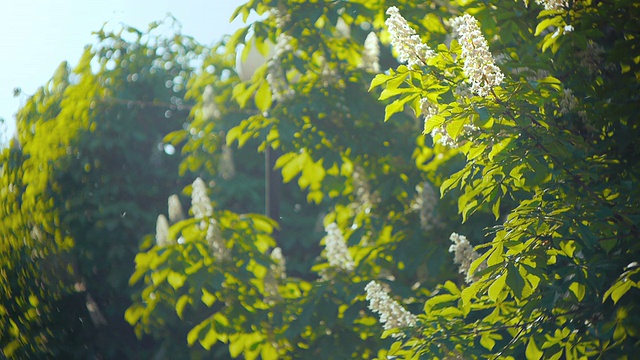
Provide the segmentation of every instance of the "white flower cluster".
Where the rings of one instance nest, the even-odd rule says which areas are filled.
[[[430,118],[431,118],[438,113],[438,109],[437,105],[433,104],[426,98],[420,98],[420,107],[421,113],[424,117],[424,123],[425,129]],[[447,133],[443,127],[435,127],[431,132],[432,138],[437,139],[436,135],[441,134],[437,141],[446,146],[454,147],[455,143],[451,137]]]
[[[33,226],[30,232],[31,238],[36,241],[41,241],[43,237],[43,236],[42,232],[38,226]]]
[[[471,85],[471,91],[480,96],[487,96],[493,87],[500,85],[504,79],[504,75],[496,65],[492,55],[489,51],[488,43],[482,34],[477,20],[468,13],[460,17],[457,17],[450,21],[454,30],[454,34],[459,40],[462,49],[461,56],[464,60],[463,70],[467,76]]]
[[[426,98],[421,98],[420,101],[420,107],[422,115],[425,117],[425,125],[427,121],[427,120],[438,113],[438,109],[437,105],[433,104]]]
[[[168,198],[168,210],[169,220],[173,223],[183,220],[185,218],[184,214],[183,209],[178,196],[174,194]]]
[[[286,260],[283,255],[280,247],[275,247],[271,252],[270,256],[274,263],[270,268],[276,279],[286,279]]]
[[[271,266],[264,278],[265,301],[272,304],[280,301],[282,297],[278,290],[279,282],[286,278],[286,261],[279,247],[275,247],[271,252],[270,256],[274,263]]]
[[[463,83],[457,84],[457,85],[454,91],[456,95],[458,103],[463,104],[465,100],[471,98],[473,95],[469,84],[465,82]]]
[[[419,216],[420,218],[420,225],[422,229],[427,231],[432,230],[437,222],[436,217],[435,211],[438,201],[438,197],[435,189],[430,183],[425,181],[421,185],[419,188],[420,194],[419,202],[420,208]]]
[[[210,200],[207,194],[207,187],[204,181],[199,177],[195,179],[192,185],[192,205],[191,209],[195,218],[200,219],[211,216],[213,212],[213,208]]]
[[[364,44],[364,50],[362,56],[362,62],[361,67],[366,71],[374,73],[378,73],[380,71],[379,60],[380,49],[379,42],[378,38],[375,32],[370,32],[366,38]]]
[[[291,21],[291,15],[287,9],[285,4],[281,2],[282,3],[279,3],[277,7],[272,8],[270,11],[274,16],[277,28],[281,29],[285,27],[287,23]]]
[[[380,284],[375,281],[371,281],[365,286],[366,298],[369,302],[369,309],[379,314],[380,316],[380,321],[383,325],[384,330],[388,330],[400,328],[415,327],[417,322],[417,317],[405,309],[398,303],[390,297]],[[393,337],[402,337],[402,334],[392,334]]]
[[[447,147],[456,148],[458,145],[454,139],[450,137],[446,130],[444,126],[440,126],[435,128],[431,131],[431,135],[435,142]]]
[[[209,121],[219,117],[220,113],[216,105],[215,100],[214,90],[212,85],[207,85],[204,90],[202,97],[203,98],[202,107],[202,114],[205,121]]]
[[[231,148],[225,145],[222,145],[222,153],[219,162],[218,167],[218,171],[226,181],[227,180],[234,178],[236,174],[236,170],[235,165],[233,158],[233,152]]]
[[[156,245],[162,247],[170,244],[168,238],[168,234],[169,224],[167,219],[164,214],[160,214],[157,219],[156,228],[156,236],[155,234],[156,241]]]
[[[323,87],[327,88],[339,82],[340,78],[337,70],[333,67],[331,65],[324,57],[320,57],[320,61],[322,65],[322,69],[320,75],[321,82]]]
[[[600,68],[604,60],[603,57],[605,51],[600,45],[590,40],[587,44],[587,49],[580,51],[578,51],[576,55],[580,60],[580,67],[585,68],[592,74],[596,73]]]
[[[459,273],[466,274],[466,280],[469,284],[474,281],[473,274],[469,273],[469,270],[472,262],[479,258],[478,253],[474,251],[473,247],[464,235],[460,235],[456,233],[452,233],[449,239],[453,242],[448,251],[454,253],[454,263],[459,264]],[[479,266],[476,271],[482,269]]]
[[[336,23],[335,30],[335,31],[333,35],[339,38],[347,38],[351,37],[351,28],[342,17],[339,17]]]
[[[435,56],[435,53],[428,45],[424,44],[419,36],[408,24],[406,20],[401,15],[397,7],[393,6],[387,9],[386,14],[389,15],[385,23],[391,36],[391,44],[398,54],[398,58],[400,62],[407,62],[410,69],[415,65],[420,66],[424,66],[429,58]]]
[[[282,58],[286,52],[292,51],[293,48],[291,44],[294,38],[284,33],[278,35],[276,46],[274,46],[274,53],[267,63],[268,72],[266,78],[272,93],[273,99],[279,101],[285,100],[294,95],[294,91],[290,88],[286,78],[286,73],[282,66],[281,62]]]
[[[210,199],[207,194],[207,186],[203,180],[199,177],[192,183],[192,205],[191,209],[193,214],[196,219],[203,219],[200,224],[200,227],[203,231],[206,227],[206,241],[212,249],[216,259],[227,259],[229,256],[229,251],[223,238],[222,237],[216,220],[211,218],[206,221],[203,218],[210,217],[213,213],[213,207]]]
[[[206,236],[207,243],[213,251],[214,257],[218,260],[224,260],[229,259],[230,255],[229,249],[227,248],[226,243],[222,237],[221,233],[216,220],[212,218],[213,219],[209,219]]]
[[[536,3],[544,6],[545,10],[558,10],[562,8],[564,8],[568,6],[568,1],[566,0],[536,0]]]
[[[346,271],[353,271],[355,267],[354,261],[348,250],[345,240],[341,231],[338,227],[336,223],[330,223],[325,229],[327,234],[324,239],[326,251],[326,257],[329,263],[332,267],[336,267]]]
[[[559,104],[560,106],[560,114],[564,115],[569,113],[572,110],[578,105],[578,99],[572,94],[572,90],[568,89],[563,89]]]

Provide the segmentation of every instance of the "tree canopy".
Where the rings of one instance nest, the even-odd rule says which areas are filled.
[[[61,122],[24,120],[19,147],[4,151],[2,192],[8,241],[2,253],[23,276],[2,276],[4,287],[21,295],[18,301],[3,300],[1,312],[12,324],[2,336],[3,351],[9,356],[27,342],[46,350],[54,338],[35,331],[43,314],[54,313],[39,289],[70,264],[94,263],[98,272],[68,271],[71,285],[83,273],[89,298],[121,288],[129,275],[129,287],[111,317],[129,322],[139,339],[149,339],[149,353],[159,358],[238,357],[250,359],[302,358],[553,359],[633,358],[638,344],[640,186],[638,99],[640,95],[640,7],[632,1],[445,2],[253,0],[238,8],[233,16],[247,18],[252,11],[262,17],[206,51],[177,39],[146,54],[158,56],[147,72],[162,73],[157,88],[170,87],[175,94],[157,101],[136,97],[135,86],[112,93],[109,86],[131,83],[135,72],[113,48],[98,53],[103,70],[92,76],[87,59],[78,80],[63,67],[21,113],[27,119],[77,119],[94,109],[86,95],[120,99],[104,102],[102,114],[151,102],[188,110],[176,124],[117,133],[133,136],[122,142],[120,163],[154,164],[146,148],[172,163],[164,168],[148,166],[149,176],[111,183],[93,169],[92,143],[114,141],[107,115],[86,123],[83,136],[62,134],[88,148],[74,153],[52,136]],[[126,236],[129,253],[92,235],[102,226],[129,227],[121,207],[111,212],[108,199],[114,193],[139,197],[130,213],[147,221]],[[110,283],[101,278],[100,266],[115,257],[125,264],[139,244],[134,267],[123,265]],[[167,112],[151,106],[138,112],[139,117],[162,118]],[[91,200],[93,175],[100,176],[103,194]],[[72,92],[93,77],[101,85]],[[264,64],[251,72],[245,68],[261,56]],[[158,144],[178,151],[179,158],[158,150]],[[59,153],[36,150],[50,143]],[[163,63],[166,54],[176,54],[170,65]],[[172,73],[180,63],[188,74]],[[87,217],[96,208],[96,222]]]

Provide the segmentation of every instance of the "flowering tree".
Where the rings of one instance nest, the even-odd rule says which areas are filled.
[[[425,117],[425,130],[436,140],[458,149],[466,158],[465,166],[442,183],[441,192],[446,195],[459,188],[458,209],[464,221],[477,211],[491,211],[500,223],[487,231],[491,241],[482,247],[482,255],[471,250],[466,239],[454,233],[451,238],[456,261],[467,276],[467,286],[444,283],[442,294],[428,298],[408,341],[393,344],[399,355],[428,354],[432,357],[473,357],[550,358],[627,357],[638,342],[635,330],[638,319],[633,315],[637,298],[637,255],[638,193],[628,186],[638,181],[634,155],[638,149],[626,139],[639,128],[626,94],[637,91],[639,70],[631,59],[615,50],[635,47],[636,28],[623,21],[599,31],[591,30],[611,16],[633,17],[638,11],[623,4],[544,2],[540,4],[504,4],[496,9],[472,6],[465,15],[444,19],[452,34],[451,43],[425,55],[408,51],[405,45],[416,41],[411,35],[396,30],[391,45],[410,62],[387,75],[380,75],[372,82],[400,102],[409,104]],[[387,10],[389,31],[400,21],[397,8]],[[508,206],[501,204],[505,199],[516,200]],[[493,57],[486,39],[491,38]]]
[[[223,155],[233,145],[246,149],[280,151],[276,164],[285,183],[295,180],[307,199],[325,210],[323,250],[305,278],[286,275],[290,244],[283,230],[275,240],[268,235],[277,225],[261,217],[231,214],[223,209],[207,212],[207,227],[192,204],[193,219],[176,223],[168,229],[169,246],[158,245],[138,255],[138,269],[133,281],[143,280],[147,287],[127,318],[143,331],[156,332],[152,319],[159,305],[202,319],[189,333],[188,342],[208,348],[217,343],[227,343],[232,356],[351,358],[388,356],[442,358],[576,358],[629,356],[637,341],[638,227],[637,105],[638,81],[637,6],[627,2],[556,2],[487,4],[479,2],[424,3],[355,1],[311,3],[293,1],[251,1],[235,12],[246,17],[252,10],[267,17],[234,34],[222,47],[231,55],[244,42],[244,57],[257,49],[270,59],[244,83],[234,76],[231,68],[211,60],[211,72],[192,82],[193,96],[201,104],[192,111],[194,129],[204,129],[205,136],[168,135],[177,144],[185,142],[185,150],[213,141],[210,151]],[[168,261],[191,248],[208,244],[208,251],[193,258]],[[168,293],[169,302],[149,302],[149,296],[159,291]],[[214,245],[208,240],[214,223],[222,234]],[[215,119],[204,116],[216,108]],[[243,226],[228,220],[238,216]],[[221,172],[210,167],[209,177]]]
[[[262,19],[224,40],[209,53],[188,85],[187,99],[195,101],[187,124],[163,139],[182,151],[181,175],[190,181],[182,193],[169,196],[167,214],[157,214],[156,234],[147,236],[136,258],[134,302],[123,315],[140,336],[149,333],[162,342],[160,354],[193,355],[171,352],[175,345],[186,342],[194,351],[248,358],[495,358],[630,358],[638,344],[638,221],[638,107],[640,63],[637,5],[630,1],[451,2],[254,0],[238,8],[234,16],[262,15]],[[270,161],[262,162],[262,153],[277,157],[273,166],[284,182],[279,217],[272,219],[262,215],[259,174],[273,170]],[[259,51],[266,63],[252,74],[237,74],[237,65]],[[188,197],[192,201],[188,211],[181,210]]]

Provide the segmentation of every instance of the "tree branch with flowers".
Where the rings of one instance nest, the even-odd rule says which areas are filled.
[[[222,239],[205,230],[199,217],[169,227],[171,235],[190,229],[194,243],[228,251],[228,256],[206,260],[211,272],[225,271],[237,281],[202,292],[206,280],[183,274],[186,299],[169,294],[168,304],[182,316],[193,307],[188,343],[209,349],[224,343],[232,356],[282,358],[488,358],[614,358],[630,356],[637,343],[638,249],[638,134],[640,127],[636,114],[640,73],[637,29],[630,25],[639,10],[631,2],[520,2],[374,3],[362,0],[311,3],[307,1],[252,1],[237,9],[236,16],[246,16],[253,11],[266,17],[233,35],[211,59],[231,55],[243,44],[247,57],[255,46],[268,60],[244,82],[233,74],[223,82],[204,73],[194,83],[191,94],[197,102],[191,127],[168,136],[195,153],[203,144],[196,132],[225,143],[210,148],[212,153],[234,150],[257,153],[269,148],[280,153],[275,167],[292,192],[298,192],[318,211],[306,230],[294,236],[282,228],[276,239],[270,235],[276,225],[258,216],[231,212],[208,213],[223,228]],[[140,254],[137,278],[153,289],[155,268],[143,265],[167,251],[158,243]],[[139,314],[128,319],[142,331],[156,333],[152,307],[134,307]],[[296,275],[288,273],[302,243],[311,255]],[[216,106],[215,122],[204,122],[198,109],[213,98]],[[195,164],[191,169],[210,179],[220,179],[223,171]],[[205,86],[218,87],[219,95],[203,97]],[[272,220],[286,225],[287,218]]]

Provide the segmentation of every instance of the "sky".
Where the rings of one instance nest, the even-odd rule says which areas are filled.
[[[218,40],[225,34],[230,34],[244,25],[240,18],[231,23],[230,18],[236,8],[249,0],[69,0],[3,0],[0,7],[0,118],[5,119],[5,125],[0,127],[0,143],[4,143],[15,133],[15,114],[19,108],[37,88],[44,85],[52,76],[55,70],[62,61],[68,61],[72,67],[76,65],[86,44],[93,44],[95,39],[91,33],[100,29],[105,22],[116,25],[123,23],[145,31],[149,23],[164,19],[170,12],[182,25],[182,34],[194,37],[196,41],[208,45]],[[20,96],[14,97],[14,88],[20,88],[22,92]]]

